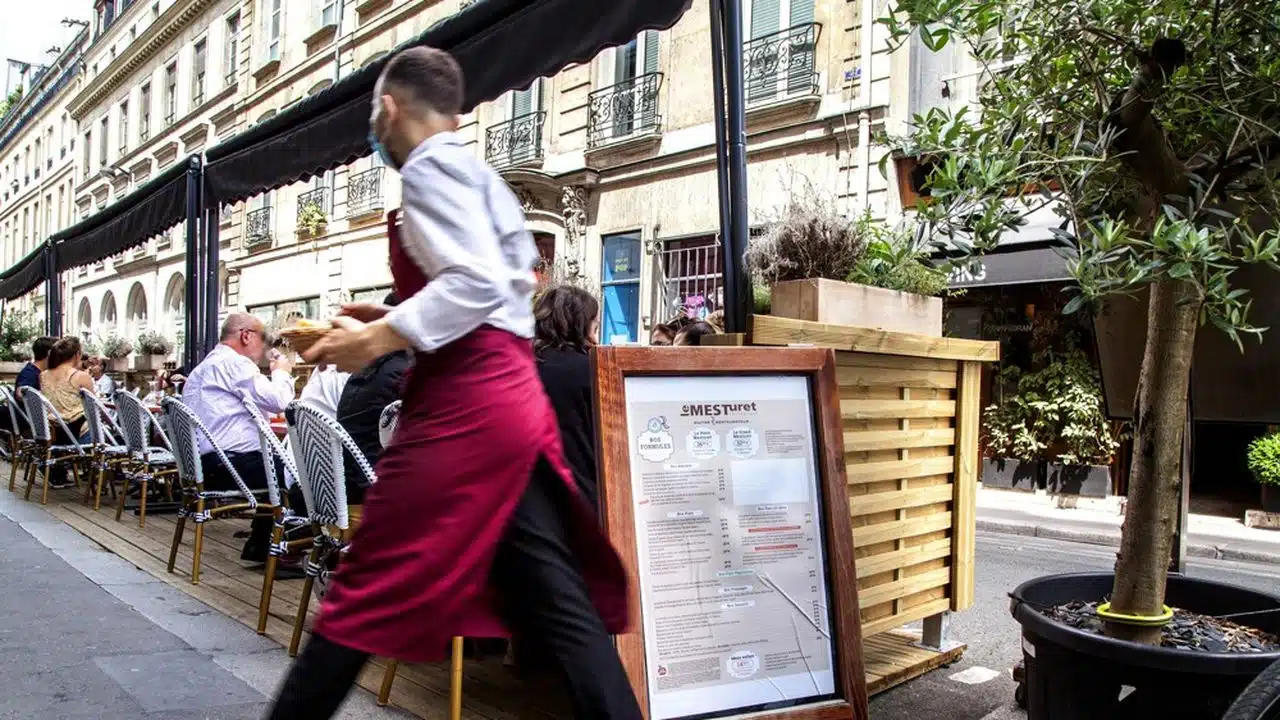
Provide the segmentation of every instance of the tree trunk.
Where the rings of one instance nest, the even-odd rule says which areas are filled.
[[[1167,573],[1173,536],[1178,519],[1181,472],[1189,379],[1201,304],[1198,289],[1190,283],[1165,277],[1150,286],[1147,335],[1134,410],[1133,454],[1121,546],[1115,566],[1115,580],[1111,601],[1111,611],[1125,615],[1154,616],[1163,612]],[[1106,633],[1113,637],[1158,645],[1161,628],[1143,628],[1107,622]]]

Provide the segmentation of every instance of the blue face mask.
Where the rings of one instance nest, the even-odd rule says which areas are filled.
[[[401,165],[396,162],[387,149],[379,139],[375,131],[372,128],[369,133],[369,143],[371,148],[380,158],[384,164],[392,167],[399,171]]]

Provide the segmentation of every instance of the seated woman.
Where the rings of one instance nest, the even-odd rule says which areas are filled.
[[[672,344],[675,346],[699,346],[701,343],[701,338],[705,336],[718,334],[715,328],[707,322],[698,321],[686,326],[677,333]]]
[[[56,342],[49,356],[49,368],[40,374],[40,390],[54,407],[74,436],[82,441],[87,440],[83,403],[79,394],[80,388],[94,392],[94,382],[89,373],[81,369],[82,353],[80,341],[74,337],[64,337]],[[69,442],[68,438],[57,438],[55,442]],[[61,434],[61,429],[55,422],[54,429]]]

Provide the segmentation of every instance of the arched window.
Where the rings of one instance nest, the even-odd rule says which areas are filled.
[[[130,290],[127,301],[126,314],[126,326],[128,334],[132,336],[146,329],[148,320],[147,305],[147,300],[145,292],[141,283],[135,283]]]
[[[93,315],[90,301],[86,298],[82,298],[77,313],[77,322],[80,333],[82,339],[86,341],[91,338],[91,332]]]
[[[175,273],[171,278],[166,288],[162,310],[164,321],[164,327],[168,330],[167,334],[174,338],[181,336],[185,329],[185,282],[183,276],[179,273]]]
[[[106,330],[111,331],[115,331],[117,324],[117,313],[116,302],[113,294],[109,290],[105,295],[102,302],[100,312],[100,321]]]

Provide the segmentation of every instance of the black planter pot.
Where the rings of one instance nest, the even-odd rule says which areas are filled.
[[[1012,592],[1011,612],[1022,628],[1028,720],[1087,720],[1157,718],[1164,720],[1219,720],[1235,699],[1256,675],[1280,657],[1280,653],[1210,653],[1153,647],[1117,640],[1056,623],[1035,609],[1076,600],[1097,601],[1111,594],[1114,575],[1107,573],[1083,573],[1042,577],[1023,584]],[[1169,605],[1208,615],[1218,615],[1280,608],[1280,597],[1230,585],[1170,574],[1166,601]],[[1280,612],[1249,616],[1248,625],[1280,634]]]
[[[984,486],[996,488],[1033,491],[1042,484],[1044,462],[1039,460],[1022,460],[1007,458],[983,458],[982,475],[981,481]]]
[[[1110,468],[1106,466],[1084,465],[1072,465],[1057,463],[1048,463],[1046,487],[1050,493],[1073,495],[1088,497],[1104,498],[1108,496],[1111,488]]]
[[[1269,513],[1280,513],[1280,486],[1265,484],[1261,486],[1261,500],[1262,510]]]

